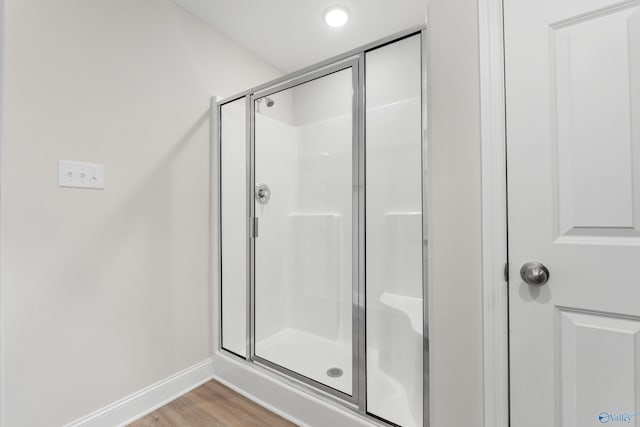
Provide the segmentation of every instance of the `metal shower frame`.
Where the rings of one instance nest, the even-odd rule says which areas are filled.
[[[423,309],[423,427],[429,427],[429,356],[428,309],[427,218],[428,186],[426,169],[428,152],[426,137],[427,131],[427,92],[425,47],[426,43],[426,28],[422,26],[400,32],[245,91],[211,104],[216,106],[214,129],[215,142],[218,152],[218,175],[217,226],[219,263],[218,280],[220,285],[218,299],[218,341],[215,346],[220,352],[243,362],[260,366],[290,384],[307,392],[325,397],[361,415],[366,415],[374,423],[387,426],[390,422],[367,412],[366,393],[366,338],[365,201],[365,54],[370,51],[415,35],[420,35],[421,42],[422,130],[422,213],[423,269],[422,273]],[[352,395],[347,394],[255,355],[255,352],[255,208],[254,197],[255,183],[255,103],[257,99],[351,68],[353,93],[352,112],[352,281],[353,288],[352,299]],[[247,353],[243,356],[222,347],[222,230],[221,205],[222,192],[221,161],[221,109],[224,105],[242,99],[246,102],[247,206],[246,228],[247,248]]]

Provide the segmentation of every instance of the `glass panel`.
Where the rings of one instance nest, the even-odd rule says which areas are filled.
[[[256,201],[255,214],[259,219],[259,236],[255,241],[255,355],[261,358],[347,394],[352,393],[352,163],[352,116],[353,96],[351,68],[255,100],[255,180],[257,188],[264,183],[269,189],[271,198],[263,203]]]
[[[370,413],[404,427],[422,425],[423,376],[422,253],[421,92],[421,65],[420,36],[417,35],[366,53],[366,265],[367,409]]]
[[[246,329],[247,305],[247,207],[246,112],[246,102],[243,98],[221,106],[221,224],[222,260],[222,347],[245,358],[247,337]]]

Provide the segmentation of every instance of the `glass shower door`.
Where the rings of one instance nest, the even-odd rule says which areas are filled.
[[[290,83],[257,93],[253,103],[254,124],[254,235],[253,310],[254,360],[307,382],[312,382],[330,392],[351,396],[353,392],[354,363],[353,328],[353,263],[357,238],[353,239],[353,219],[358,207],[354,184],[357,180],[354,164],[355,131],[354,126],[354,80],[357,76],[353,64],[343,64],[310,79]]]

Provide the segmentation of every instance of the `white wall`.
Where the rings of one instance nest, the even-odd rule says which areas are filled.
[[[229,95],[280,75],[277,70],[263,63],[166,0],[6,0],[4,36],[5,62],[1,159],[2,272],[5,354],[5,426],[62,425],[210,357],[209,280],[209,139],[208,108],[210,95]],[[57,188],[57,159],[89,161],[105,164],[107,188],[103,191]]]
[[[431,362],[430,368],[432,425],[438,427],[483,426],[482,337],[481,200],[480,114],[479,93],[478,5],[476,0],[430,0],[428,14],[428,55],[429,59],[431,172],[432,186],[430,216],[432,233],[430,243],[431,315],[430,340]]]

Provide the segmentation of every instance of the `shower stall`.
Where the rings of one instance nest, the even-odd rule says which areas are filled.
[[[219,150],[219,273],[219,353],[273,376],[300,390],[326,399],[376,423],[389,423],[406,427],[427,425],[428,346],[426,298],[426,185],[424,36],[422,28],[398,34],[229,98],[217,102],[217,146]]]

